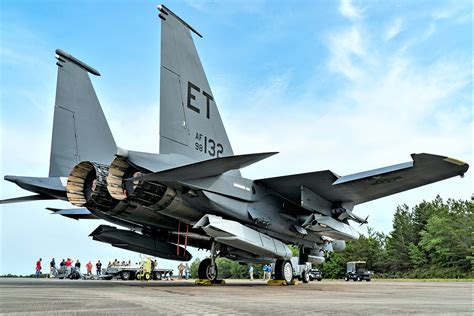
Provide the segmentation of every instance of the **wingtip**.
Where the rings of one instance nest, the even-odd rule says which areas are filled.
[[[467,165],[468,167],[468,164],[463,161],[453,158],[449,157],[447,157],[443,160],[445,161],[459,166]]]
[[[16,176],[9,175],[5,175],[4,178],[5,181],[7,181],[15,183],[16,181]]]

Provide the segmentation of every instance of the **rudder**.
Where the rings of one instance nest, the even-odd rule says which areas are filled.
[[[87,160],[105,164],[109,164],[114,157],[117,148],[113,137],[90,79],[88,73],[100,76],[98,71],[79,60],[57,48],[56,55],[58,70],[51,151],[49,177],[55,177],[68,176],[70,171],[77,163]]]

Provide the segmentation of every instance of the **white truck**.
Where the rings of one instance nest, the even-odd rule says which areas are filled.
[[[303,282],[303,283],[307,283],[310,281],[310,277],[309,273],[312,268],[312,264],[308,262],[305,264],[300,265],[299,262],[299,258],[297,257],[293,257],[292,256],[291,261],[293,268],[293,274],[294,278],[299,280]],[[273,263],[271,264],[272,270],[272,275],[273,277],[273,272],[275,269],[275,264]]]
[[[304,283],[308,283],[310,281],[310,277],[309,273],[312,268],[312,264],[308,262],[305,264],[300,265],[299,262],[299,258],[297,257],[293,257],[292,256],[291,261],[293,268],[293,272],[294,278],[296,278]]]

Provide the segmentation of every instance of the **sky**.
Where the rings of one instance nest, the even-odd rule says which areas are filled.
[[[253,179],[329,169],[340,176],[409,161],[410,154],[423,152],[444,155],[473,164],[472,1],[244,1],[166,1],[166,5],[205,36],[194,39],[235,154],[275,151],[279,154],[242,170],[243,176]],[[102,76],[91,78],[118,146],[132,150],[158,152],[160,24],[154,1],[57,1],[1,0],[0,5],[0,148],[0,175],[47,176],[48,170],[56,81],[55,49],[60,48],[98,69]],[[88,236],[102,221],[76,221],[52,214],[44,207],[69,207],[65,201],[46,201],[1,206],[0,274],[33,274],[36,260],[41,256],[46,264],[53,257],[107,262],[114,259],[138,261],[138,254],[93,241]],[[388,234],[391,230],[393,214],[398,204],[412,206],[440,195],[444,198],[469,199],[473,192],[473,178],[471,169],[463,178],[454,178],[356,206],[355,213],[362,217],[369,215],[369,226]],[[0,180],[0,199],[31,194],[10,183]],[[160,260],[158,265],[175,269],[179,262]],[[202,258],[207,253],[192,251],[194,255]]]

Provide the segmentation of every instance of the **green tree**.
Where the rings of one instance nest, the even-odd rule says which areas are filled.
[[[196,258],[191,264],[190,271],[191,269],[190,274],[191,278],[196,279],[198,278],[198,268],[201,261],[199,258]]]
[[[418,246],[411,242],[408,246],[409,256],[412,267],[416,268],[420,268],[424,266],[427,262],[425,254],[424,254]]]
[[[325,253],[325,263],[321,265],[321,269],[323,273],[323,278],[335,279],[339,279],[344,277],[346,270],[347,256],[342,252],[340,253],[336,252],[331,253]]]
[[[466,277],[471,273],[472,269],[471,255],[472,256],[474,217],[474,202],[472,198],[470,201],[460,201],[448,200],[447,203],[441,203],[438,207],[436,213],[429,218],[424,229],[421,233],[420,247],[428,253],[431,263],[438,271],[438,277]]]
[[[412,215],[407,205],[398,206],[394,215],[393,224],[393,230],[387,239],[387,245],[386,243],[388,266],[392,272],[407,272],[411,267],[409,251],[409,244],[416,242],[416,233],[413,226]]]

